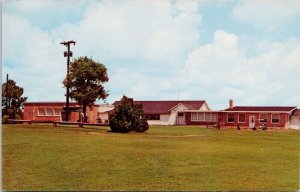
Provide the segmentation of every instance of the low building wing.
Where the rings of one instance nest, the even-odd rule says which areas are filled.
[[[235,106],[232,108],[228,108],[224,110],[227,111],[231,111],[236,112],[240,111],[247,112],[285,112],[287,113],[291,112],[297,108],[294,106]]]

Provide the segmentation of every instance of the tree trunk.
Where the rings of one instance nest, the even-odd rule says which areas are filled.
[[[85,122],[87,122],[86,109],[87,106],[84,104],[83,107],[84,121]]]

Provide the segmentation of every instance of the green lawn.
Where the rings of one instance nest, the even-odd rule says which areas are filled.
[[[240,190],[259,190],[294,191],[299,189],[299,131],[254,131],[227,129],[221,131],[197,127],[190,127],[152,126],[146,134],[118,134],[108,132],[108,128],[95,129],[71,127],[53,127],[49,125],[2,125],[2,161],[3,165],[2,180],[4,190],[139,190]]]

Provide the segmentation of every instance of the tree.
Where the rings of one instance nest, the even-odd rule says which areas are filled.
[[[24,108],[23,104],[24,104],[25,101],[26,103],[27,97],[22,97],[24,91],[22,87],[17,86],[15,81],[11,80],[6,81],[8,82],[2,84],[2,121],[3,123],[7,123],[9,118],[10,119],[20,119],[23,117],[23,113],[22,109]]]
[[[92,59],[85,56],[86,57],[80,57],[76,59],[71,63],[70,68],[69,78],[70,80],[69,84],[70,90],[70,98],[78,102],[82,107],[83,113],[85,118],[84,119],[85,123],[87,121],[86,114],[86,108],[88,107],[92,109],[94,102],[98,99],[106,99],[108,93],[104,90],[103,83],[108,82],[109,78],[108,79],[107,71],[106,67],[102,64],[94,61]],[[64,81],[64,86],[67,87],[68,82],[66,78]]]
[[[126,133],[134,131],[135,132],[144,132],[148,130],[149,126],[146,119],[144,114],[143,107],[141,104],[134,104],[133,98],[129,98],[125,96],[124,95],[120,102],[115,108],[113,113],[110,117],[110,121],[109,119],[111,131],[114,132]]]

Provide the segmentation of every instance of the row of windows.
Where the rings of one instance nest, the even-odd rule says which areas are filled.
[[[268,114],[259,114],[259,122],[264,123],[268,122],[269,121],[268,116]],[[280,118],[279,114],[271,114],[271,122],[274,124],[279,123],[280,119]],[[228,113],[227,116],[227,122],[230,123],[234,123],[235,121],[235,115],[232,113]],[[245,123],[246,121],[246,115],[244,114],[238,114],[238,122],[241,123]]]
[[[158,114],[149,114],[145,115],[147,120],[160,120],[160,115]]]
[[[217,114],[218,113],[205,113],[201,112],[203,113],[191,113],[191,121],[195,121],[210,122],[217,122],[218,117]]]
[[[61,109],[38,109],[38,116],[60,116],[61,112]]]

